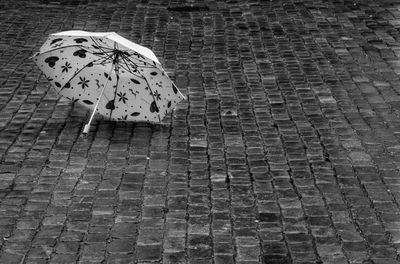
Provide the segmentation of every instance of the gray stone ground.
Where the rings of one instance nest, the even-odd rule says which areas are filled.
[[[0,263],[314,263],[398,263],[400,251],[400,2],[395,0],[203,0],[129,0],[123,1],[85,0],[0,0]],[[166,118],[164,126],[96,120],[88,137],[81,137],[80,132],[89,114],[87,110],[58,96],[29,57],[38,50],[48,34],[69,29],[96,31],[114,31],[138,43],[152,48],[188,99],[178,106],[173,116]]]

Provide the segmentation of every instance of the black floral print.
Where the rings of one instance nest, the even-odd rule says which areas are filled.
[[[161,94],[156,90],[154,93],[154,97],[158,100],[161,100]]]
[[[72,68],[70,63],[68,62],[66,62],[64,66],[61,66],[63,74],[64,72],[68,72],[68,70]]]
[[[81,85],[83,90],[84,89],[86,88],[84,87],[89,87],[88,82],[89,84],[89,80],[88,79],[87,81],[85,77],[78,77],[80,78],[80,82],[78,82],[78,85]]]
[[[119,92],[117,95],[119,96],[119,101],[118,99],[119,103],[121,101],[125,104],[127,103],[125,102],[129,99],[126,97],[126,93]]]

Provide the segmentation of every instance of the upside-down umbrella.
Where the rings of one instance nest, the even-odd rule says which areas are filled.
[[[55,89],[61,94],[72,101],[80,103],[93,111],[88,123],[84,129],[84,133],[88,132],[93,116],[97,113],[112,120],[145,121],[159,123],[184,97],[168,76],[153,52],[147,48],[134,43],[113,32],[102,33],[79,31],[66,31],[50,35],[33,59]]]

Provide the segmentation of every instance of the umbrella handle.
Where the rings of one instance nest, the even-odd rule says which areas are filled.
[[[96,112],[97,107],[99,103],[105,87],[104,86],[99,97],[95,105],[90,118],[88,122],[84,127],[83,131],[81,132],[85,135],[87,135],[88,134],[90,129],[90,125],[94,116]]]
[[[107,86],[109,81],[109,77],[107,77],[106,83],[105,84],[101,91],[101,92],[95,105],[90,118],[88,122],[84,127],[83,131],[82,132],[85,136],[89,133],[90,127],[90,125],[96,112],[96,110],[103,94]],[[115,65],[114,62],[111,66],[110,72],[109,72],[108,76],[110,76],[111,76],[111,73]]]
[[[85,135],[87,135],[89,133],[90,127],[90,121],[89,123],[85,125],[82,133]]]

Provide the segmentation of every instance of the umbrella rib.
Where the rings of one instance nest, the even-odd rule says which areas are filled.
[[[137,56],[137,59],[142,62],[144,63],[151,64],[149,61],[149,60],[155,64],[156,62],[149,58],[145,56],[144,56],[137,52],[132,52],[134,53],[129,53],[129,56],[133,56],[133,55]],[[141,60],[140,58],[141,56]]]
[[[139,78],[145,79],[145,77],[139,73],[137,74],[135,74],[135,73],[131,71],[131,69],[127,63],[124,57],[125,56],[121,56],[122,59],[126,66],[126,67],[127,68],[123,67],[122,63],[120,66],[127,71],[136,77],[141,77]]]
[[[102,59],[104,58],[100,58],[100,59],[90,62],[74,73],[74,75],[70,78],[68,80],[66,83],[66,84],[70,82],[73,79],[82,71],[88,67],[95,62],[96,62],[101,59]],[[61,90],[64,89],[65,85],[61,88]]]
[[[114,50],[109,48],[106,48],[110,50],[109,51],[105,51],[104,48],[106,47],[103,47],[98,44],[97,43],[93,38],[91,38],[92,40],[97,46],[103,54],[100,53],[96,51],[96,52],[89,51],[92,53],[90,54],[92,54],[102,58],[106,58],[104,59],[106,60],[110,58],[114,55]]]
[[[85,49],[90,53],[99,57],[106,58],[110,58],[113,54],[114,49],[102,46],[92,37],[89,38],[97,45],[97,46],[100,50],[100,51],[104,53],[104,56],[100,56],[100,54],[92,48],[88,46],[86,46],[79,44],[75,44],[66,46],[62,46],[40,53],[37,54],[36,56],[37,56],[45,54],[56,51],[57,50],[74,47],[78,47]],[[109,51],[106,51],[106,49],[109,49]],[[112,53],[109,55],[107,54]]]
[[[144,79],[147,84],[150,91],[150,93],[152,97],[154,102],[157,102],[157,97],[156,99],[149,83],[145,77]],[[160,120],[160,116],[158,115],[159,120]]]
[[[138,65],[132,61],[127,55],[126,58],[128,61],[129,62],[135,65]],[[156,66],[151,66],[149,67],[145,66],[141,66],[139,67],[146,68],[156,68]],[[147,64],[151,65],[149,62],[138,60],[144,63],[146,66]]]
[[[73,45],[63,46],[59,47],[49,50],[39,53],[35,56],[37,56],[45,54],[56,51],[57,50],[73,47],[76,47],[87,48],[89,52],[95,55],[97,55],[93,53],[97,53],[92,51],[94,50],[92,50],[88,47],[83,45],[75,44]]]
[[[149,62],[143,59],[140,59],[138,56],[137,60],[145,64],[151,64]],[[130,56],[131,56],[135,54],[130,54]]]
[[[114,102],[114,106],[115,108],[116,100],[117,92],[119,80],[119,76],[117,68],[115,71],[117,72],[115,72],[116,74],[116,81],[114,95],[114,99],[113,97]],[[111,121],[112,114],[114,109],[112,108],[111,107],[110,115],[110,119]],[[115,66],[114,67],[115,69]]]
[[[157,102],[157,97],[156,99],[150,85],[145,76],[144,76],[139,73],[142,77],[142,78],[146,83],[150,91],[150,95],[152,96],[154,102]],[[137,65],[131,61],[128,57],[125,57],[128,61],[135,65]],[[161,121],[160,116],[158,113],[158,117],[160,123]],[[123,59],[126,64],[124,57]],[[133,73],[129,71],[132,75]],[[154,68],[156,67],[151,67]]]
[[[138,75],[137,73],[137,75],[130,71],[128,64],[126,64],[124,57],[123,59],[125,63],[128,67],[128,72],[135,76],[140,77],[146,82],[151,92],[152,97],[153,95],[153,100],[155,100],[154,97],[153,93],[150,87],[150,85],[147,80],[146,77],[139,73]]]
[[[112,62],[112,58],[114,54],[109,54],[107,55],[106,55],[102,57],[99,57],[104,60],[100,63],[100,64],[105,62],[110,59],[111,59],[111,63]]]
[[[156,100],[155,98],[152,90],[149,83],[148,82],[146,77],[141,74],[140,74],[147,84],[148,86],[154,101],[156,101]],[[129,58],[125,58],[129,61],[134,64]],[[155,67],[150,67],[153,68]]]
[[[115,108],[116,101],[117,91],[119,80],[119,74],[118,70],[119,65],[117,64],[118,58],[119,57],[118,53],[116,53],[114,58],[113,59],[113,64],[112,64],[115,70],[116,77],[116,81],[114,95],[114,99],[113,97],[114,102],[114,106],[115,107],[111,108],[110,115],[110,121],[113,111]],[[114,42],[114,51],[117,50],[117,44],[118,43]],[[111,70],[109,74],[110,76],[111,74]]]
[[[98,44],[100,43],[92,37],[90,37],[91,39],[97,46],[101,51],[105,53],[114,52],[115,48],[113,49],[114,48],[110,48],[100,45],[102,44]],[[107,48],[110,51],[106,51]]]
[[[90,37],[91,39],[97,46],[101,51],[107,53],[112,52],[117,49],[117,46],[114,47],[114,49],[102,46],[99,42],[92,37]],[[134,53],[128,53],[130,57],[131,56],[137,54],[138,58],[138,62],[139,61],[145,64],[152,64],[145,60],[149,58],[147,58],[141,55],[137,52],[132,52]],[[121,53],[120,57],[126,57],[128,60],[128,56],[126,55],[122,55]],[[141,58],[143,59],[139,59],[139,56],[143,57]],[[107,49],[110,51],[105,51],[105,49]],[[131,60],[130,61],[134,64]],[[148,67],[143,67],[146,68]],[[149,66],[148,68],[150,68]]]
[[[101,51],[106,52],[105,49],[106,49],[110,50],[108,52],[113,52],[116,48],[116,46],[114,46],[114,48],[115,49],[102,46],[99,42],[92,37],[90,37],[91,39],[97,46]],[[138,60],[144,63],[146,63],[151,64],[145,59],[152,60],[142,55],[137,52],[134,51],[133,53],[129,53],[128,52],[129,56],[135,55],[138,56]],[[141,58],[143,59],[139,59],[139,55]]]

